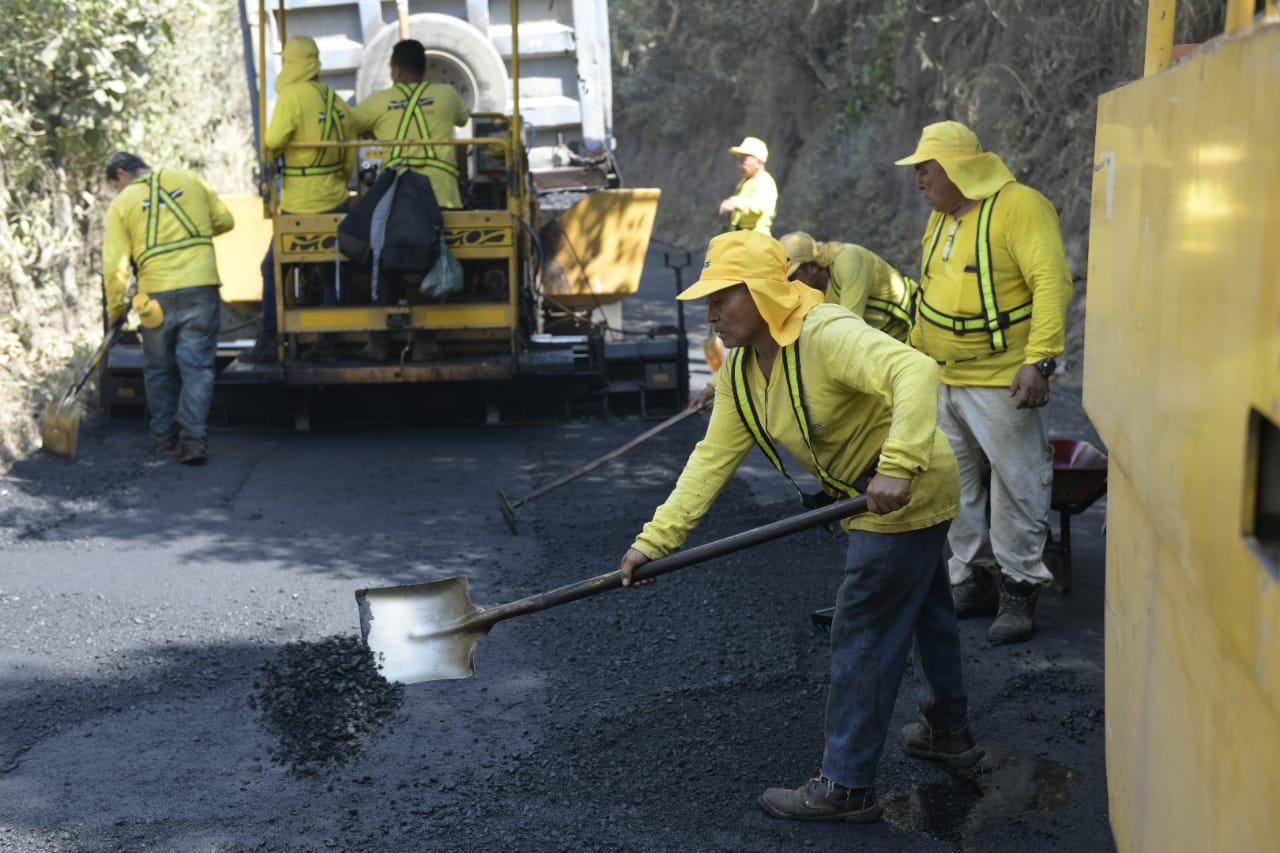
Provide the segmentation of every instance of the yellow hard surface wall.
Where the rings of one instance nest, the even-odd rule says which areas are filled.
[[[1088,277],[1084,403],[1109,452],[1106,620],[1107,769],[1112,827],[1121,851],[1280,851],[1280,587],[1267,558],[1249,547],[1246,535],[1257,485],[1247,442],[1251,409],[1280,425],[1280,84],[1280,25],[1272,24],[1207,43],[1172,68],[1108,93],[1099,102]]]

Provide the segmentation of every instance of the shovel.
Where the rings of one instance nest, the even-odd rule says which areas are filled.
[[[124,326],[122,322],[112,327],[76,380],[69,386],[57,402],[51,402],[45,407],[41,422],[41,433],[42,447],[55,454],[70,458],[75,454],[81,417],[81,411],[74,398],[96,369]]]
[[[622,446],[575,470],[523,497],[510,501],[500,487],[498,491],[501,512],[512,534],[517,534],[515,511],[533,500],[588,473],[598,467],[622,455],[641,443],[688,418],[705,410],[704,406],[698,409],[686,409],[637,436]]]
[[[465,678],[474,675],[474,654],[476,645],[498,621],[556,606],[621,587],[621,571],[615,571],[489,609],[475,607],[469,598],[468,579],[462,576],[427,583],[356,590],[362,635],[386,679],[406,683]],[[645,563],[633,572],[633,580],[644,580],[803,530],[866,512],[866,497],[860,495]]]

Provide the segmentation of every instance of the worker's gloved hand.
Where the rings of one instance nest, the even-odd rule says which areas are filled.
[[[132,303],[134,309],[137,313],[141,324],[146,328],[153,329],[160,327],[163,323],[164,315],[161,305],[147,294],[141,293],[134,296]]]
[[[868,511],[882,515],[899,510],[908,505],[911,499],[911,481],[886,475],[878,472],[868,486],[866,493]]]
[[[650,559],[641,552],[634,548],[630,548],[623,557],[620,566],[623,586],[642,586],[654,583],[656,579],[652,578],[643,580],[632,581],[632,572]]]

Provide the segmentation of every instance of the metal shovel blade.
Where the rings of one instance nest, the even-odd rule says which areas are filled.
[[[81,419],[77,405],[67,405],[63,402],[51,402],[46,406],[41,421],[41,441],[43,449],[60,456],[71,458],[75,455],[78,438],[78,430]]]
[[[489,625],[469,625],[467,621],[481,612],[470,600],[467,577],[459,576],[440,581],[356,591],[363,637],[386,680],[406,683],[465,678],[475,675],[473,660],[476,643],[488,633]]]

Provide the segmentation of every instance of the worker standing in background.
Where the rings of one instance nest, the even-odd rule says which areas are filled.
[[[281,52],[282,66],[275,83],[277,97],[264,140],[268,161],[275,161],[282,154],[280,212],[287,214],[341,213],[348,209],[350,196],[348,185],[355,163],[356,149],[336,147],[317,148],[285,147],[291,143],[347,141],[350,137],[346,125],[348,106],[330,87],[318,81],[321,65],[315,40],[301,35],[289,38]],[[261,267],[263,280],[262,329],[254,348],[243,360],[254,362],[276,361],[279,347],[274,252],[274,238]],[[337,362],[336,334],[324,332],[302,357],[329,365]],[[323,305],[340,305],[335,263],[314,264],[323,286]]]
[[[1017,182],[998,155],[983,150],[974,132],[960,122],[946,121],[925,126],[916,150],[896,164],[914,166],[917,186],[933,210],[923,237],[919,301],[911,339],[914,346],[940,364],[939,424],[950,440],[960,464],[962,495],[960,511],[950,529],[950,577],[958,617],[996,615],[987,635],[991,643],[1021,642],[1031,637],[1039,588],[1053,581],[1042,555],[1048,534],[1054,457],[1048,435],[1049,380],[1064,345],[1066,316],[1073,289],[1057,213],[1042,193]],[[989,478],[983,472],[984,459],[990,463]]]
[[[372,94],[352,108],[349,128],[354,136],[370,131],[376,140],[393,142],[416,139],[448,140],[455,137],[455,128],[465,125],[470,119],[469,111],[454,88],[448,84],[425,81],[426,65],[425,49],[419,41],[410,39],[395,43],[390,60],[392,87]],[[402,166],[429,178],[440,208],[462,208],[459,180],[461,173],[455,147],[451,145],[407,145],[391,144],[384,147],[383,168]]]
[[[796,231],[784,235],[780,240],[790,260],[789,277],[825,293],[826,301],[841,305],[861,317],[872,327],[880,330],[900,341],[908,342],[914,312],[915,282],[901,274],[886,261],[865,247],[851,243],[819,242],[806,232]]]
[[[123,321],[126,312],[125,295],[135,270],[139,296],[150,298],[141,332],[144,362],[144,378],[153,453],[186,464],[204,464],[208,458],[207,419],[213,397],[220,316],[220,287],[212,236],[232,230],[235,220],[225,205],[198,175],[184,170],[167,168],[155,171],[136,154],[117,152],[106,163],[106,178],[117,193],[107,210],[103,246],[103,273],[108,317],[113,326]]]
[[[760,796],[761,807],[774,816],[791,819],[873,821],[882,815],[873,784],[909,651],[915,643],[922,720],[903,729],[902,744],[909,754],[959,767],[972,765],[982,756],[968,727],[957,626],[942,552],[949,520],[956,512],[960,489],[955,459],[937,425],[938,368],[930,359],[870,327],[846,310],[826,303],[816,290],[787,279],[788,259],[780,243],[767,235],[747,231],[722,234],[712,239],[700,280],[677,297],[682,300],[707,298],[707,316],[731,351],[716,384],[716,400],[705,437],[695,446],[672,493],[653,515],[620,561],[624,586],[631,586],[633,570],[682,546],[747,455],[758,445],[788,479],[775,448],[781,446],[804,464],[831,498],[866,494],[869,513],[842,520],[849,544],[831,629],[831,675],[826,712],[824,752],[819,774],[797,789],[769,788]]]
[[[719,205],[719,215],[729,217],[728,230],[754,230],[770,235],[778,199],[778,191],[774,178],[767,170],[768,150],[766,145],[760,138],[747,136],[740,144],[728,150],[737,157],[740,178],[732,195],[724,199]]]

